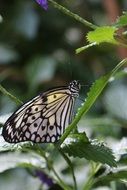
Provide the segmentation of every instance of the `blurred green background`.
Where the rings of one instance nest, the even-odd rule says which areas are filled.
[[[75,54],[75,49],[88,43],[85,38],[87,32],[91,30],[90,28],[84,26],[68,16],[65,15],[49,5],[48,11],[44,11],[34,0],[0,0],[0,13],[3,17],[3,21],[0,25],[0,83],[11,93],[22,101],[26,101],[49,88],[62,85],[68,85],[69,82],[73,80],[80,80],[82,85],[87,85],[82,87],[80,94],[80,99],[85,99],[87,93],[92,83],[101,76],[108,72],[127,54],[127,50],[121,50],[113,46],[106,44],[97,47],[93,47],[78,55]],[[79,128],[81,131],[85,130],[90,138],[98,138],[104,140],[112,147],[127,135],[127,91],[126,78],[119,74],[116,79],[109,84],[100,97],[87,116],[80,121]],[[82,0],[78,1],[74,0],[58,1],[61,3],[73,12],[78,14],[87,20],[98,25],[107,25],[111,20],[105,2],[107,1],[91,0]],[[40,181],[33,178],[23,169],[15,169],[0,174],[0,190],[17,190],[17,186],[18,186],[18,190],[31,189],[31,183],[38,183],[32,189],[38,189]],[[0,116],[1,116],[14,111],[17,106],[7,97],[0,92]],[[118,8],[118,12],[120,13],[127,8],[127,0],[115,1]],[[28,178],[27,185],[24,179]],[[15,176],[17,176],[17,180],[14,181]]]

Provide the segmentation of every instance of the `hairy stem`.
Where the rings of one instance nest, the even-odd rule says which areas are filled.
[[[77,185],[76,178],[74,172],[74,170],[72,164],[70,160],[67,156],[62,150],[63,149],[58,148],[60,149],[57,148],[57,145],[56,147],[58,150],[63,157],[65,159],[69,166],[71,170],[72,175],[74,183],[74,190],[77,190]]]
[[[48,158],[45,154],[45,153],[40,146],[36,146],[38,147],[35,149],[39,150],[39,154],[43,157],[44,157],[46,161],[48,166],[52,171],[56,177],[58,181],[58,183],[63,189],[68,190],[72,190],[69,186],[64,183],[64,182],[60,177],[54,168],[52,164]]]
[[[15,102],[16,104],[20,105],[24,102],[21,101],[17,98],[11,94],[1,85],[0,86],[0,90],[3,94],[7,96]]]
[[[72,12],[66,8],[59,4],[53,0],[48,0],[49,2],[53,4],[53,6],[65,14],[73,18],[84,25],[89,27],[93,29],[96,29],[97,27],[97,26],[89,22],[78,15]]]

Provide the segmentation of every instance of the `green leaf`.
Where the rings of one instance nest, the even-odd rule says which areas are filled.
[[[118,18],[115,25],[118,27],[127,26],[127,12],[123,12],[123,15]]]
[[[105,176],[100,177],[96,180],[95,184],[97,185],[98,183],[99,185],[101,184],[105,185],[103,184],[108,185],[106,184],[112,181],[116,181],[125,180],[127,179],[127,171],[123,170],[124,171],[120,171],[108,174]]]
[[[110,166],[116,167],[116,163],[115,158],[113,155],[112,151],[102,143],[95,141],[87,141],[86,143],[86,137],[83,132],[79,134],[72,136],[71,135],[70,142],[69,140],[67,144],[65,140],[65,144],[64,142],[63,147],[64,152],[69,154],[69,156],[77,157],[82,158],[86,158],[87,160],[91,160],[97,162],[103,163],[104,164],[108,164]]]
[[[59,142],[58,141],[58,145],[62,144],[62,143],[73,129],[76,128],[77,123],[78,123],[83,115],[87,113],[98,97],[101,93],[104,88],[107,84],[110,78],[116,74],[117,70],[121,68],[127,61],[127,59],[125,59],[121,61],[111,72],[97,80],[96,81],[92,86],[90,89],[89,93],[88,94],[87,98],[81,107],[78,111],[76,115],[76,116],[72,122],[67,128],[65,132],[62,136]]]
[[[73,133],[69,135],[69,139],[72,139],[70,140],[75,139],[80,141],[83,140],[81,141],[86,143],[87,142],[89,142],[89,141],[88,137],[87,137],[85,132],[81,133],[77,133],[73,134]]]
[[[117,29],[114,27],[106,26],[102,26],[104,27],[99,27],[93,31],[89,32],[87,35],[87,41],[88,39],[89,43],[93,43],[94,42],[98,44],[105,42],[111,43],[113,44],[117,44],[116,40],[114,39],[114,35]]]
[[[117,45],[119,44],[114,37],[115,35],[116,37],[115,33],[117,29],[116,27],[112,26],[101,26],[103,27],[98,27],[93,31],[88,32],[86,37],[89,43],[88,45],[81,47],[76,49],[76,54],[77,54],[93,46],[98,45],[101,43],[105,43],[104,42],[113,44]]]

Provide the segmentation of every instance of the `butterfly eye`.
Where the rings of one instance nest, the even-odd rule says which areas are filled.
[[[54,94],[53,98],[54,96],[54,100],[57,96]]]

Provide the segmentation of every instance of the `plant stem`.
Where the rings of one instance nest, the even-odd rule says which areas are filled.
[[[100,168],[101,166],[102,165],[97,163],[91,162],[91,173],[88,178],[88,179],[85,184],[83,188],[83,190],[90,190],[92,187],[95,181],[94,176]]]
[[[72,12],[66,8],[59,4],[53,0],[48,0],[49,2],[53,4],[54,7],[58,9],[65,14],[73,18],[81,23],[86,26],[91,27],[89,28],[96,29],[97,27],[97,26],[89,22],[78,15]]]
[[[70,187],[65,184],[58,174],[54,168],[52,164],[48,158],[45,154],[45,152],[43,152],[42,148],[39,146],[34,147],[36,148],[37,153],[38,153],[43,157],[44,157],[46,161],[48,166],[52,171],[58,180],[58,184],[65,190],[72,190]],[[38,149],[39,151],[40,152],[37,151]]]
[[[16,104],[20,105],[24,102],[21,101],[17,98],[11,94],[1,85],[0,86],[0,90],[3,94],[7,96],[15,102]]]
[[[110,186],[112,190],[116,190],[117,189],[116,186],[116,182],[115,181],[111,181],[110,184]]]
[[[57,148],[57,145],[56,147],[60,153],[66,161],[68,164],[71,170],[72,175],[74,183],[74,190],[77,190],[77,185],[76,178],[74,172],[74,170],[72,164],[70,160],[67,156],[66,153],[65,155],[61,148]]]
[[[95,43],[94,41],[93,43],[86,45],[76,49],[76,54],[80,53],[88,48],[92,47],[93,46],[97,45],[96,41]]]
[[[90,190],[94,182],[94,180],[92,176],[90,176],[87,181],[83,188],[83,190]]]

